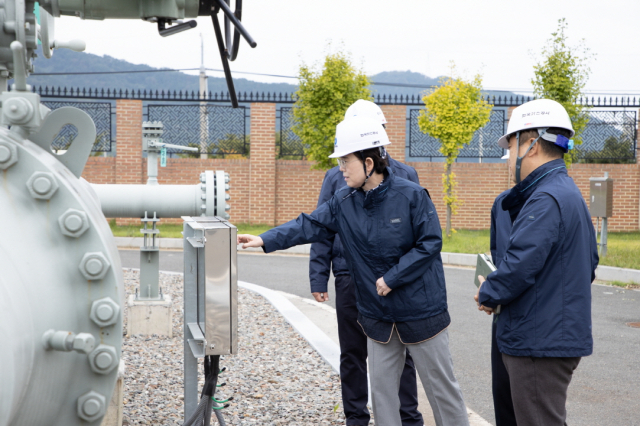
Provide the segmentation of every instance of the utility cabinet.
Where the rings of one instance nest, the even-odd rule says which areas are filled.
[[[607,218],[612,216],[613,200],[613,180],[608,177],[590,177],[590,200],[589,209],[592,217],[605,217]]]
[[[185,218],[184,229],[185,295],[185,318],[192,338],[189,343],[196,356],[237,354],[237,242],[237,228],[220,217],[191,217]]]
[[[197,385],[198,381],[198,359],[211,355],[229,355],[238,353],[237,243],[237,228],[221,217],[183,217],[184,268],[184,394],[185,414],[187,418],[196,410],[198,403]]]

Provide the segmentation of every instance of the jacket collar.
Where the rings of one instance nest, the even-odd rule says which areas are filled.
[[[563,159],[556,159],[540,166],[531,173],[522,181],[513,187],[509,193],[502,199],[502,209],[509,212],[513,224],[523,206],[535,191],[540,183],[552,176],[560,172],[566,173],[566,165]]]
[[[394,180],[394,174],[388,166],[384,173],[384,179],[382,183],[377,187],[367,192],[360,190],[358,192],[363,198],[363,206],[367,208],[376,204],[380,203],[386,196],[387,192],[389,188],[392,184]]]

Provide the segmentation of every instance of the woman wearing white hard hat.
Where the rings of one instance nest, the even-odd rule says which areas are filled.
[[[369,425],[371,417],[370,410],[367,406],[369,399],[369,380],[367,372],[367,351],[368,339],[358,321],[357,299],[354,280],[344,257],[340,237],[336,235],[323,241],[312,243],[309,252],[309,282],[312,295],[317,302],[322,303],[329,300],[328,288],[331,271],[334,277],[333,294],[335,302],[338,337],[340,348],[340,377],[342,404],[346,425]],[[407,352],[398,392],[400,400],[400,415],[404,426],[422,426],[424,422],[423,416],[419,410],[417,375],[411,354]],[[317,204],[318,207],[331,199],[337,191],[346,186],[341,167],[337,165],[327,171],[323,180]],[[385,127],[386,119],[380,107],[373,102],[365,100],[358,100],[349,107],[345,113],[345,120],[355,116],[367,116],[379,122]],[[411,181],[419,185],[420,181],[416,169],[393,159],[387,151],[386,158],[389,168],[394,175]]]
[[[368,351],[374,418],[378,426],[401,426],[398,391],[406,349],[410,352],[439,426],[468,426],[468,416],[459,386],[454,376],[448,342],[449,317],[443,268],[440,253],[442,245],[441,229],[437,214],[427,191],[419,185],[393,175],[386,167],[383,147],[390,143],[382,125],[371,117],[354,116],[337,125],[334,153],[329,157],[338,159],[347,185],[335,193],[333,197],[310,214],[302,214],[296,219],[257,236],[239,234],[237,242],[245,247],[262,247],[267,253],[296,245],[321,241],[335,234],[340,236],[348,265],[355,282],[360,324],[368,337]]]

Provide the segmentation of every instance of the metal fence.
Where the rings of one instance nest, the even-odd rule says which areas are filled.
[[[88,114],[93,120],[96,126],[96,138],[92,150],[94,152],[111,152],[114,138],[112,115],[112,102],[92,102],[70,101],[57,101],[43,100],[42,104],[53,110],[63,107],[74,107],[82,110]],[[62,127],[60,131],[55,137],[52,143],[52,149],[57,150],[66,150],[78,134],[78,129],[74,126],[69,124]]]
[[[503,109],[496,109],[494,108],[491,113],[489,122],[475,133],[470,144],[461,149],[458,157],[463,158],[501,158],[504,154],[503,150],[497,146],[496,141],[505,133],[506,125],[506,111]],[[439,140],[421,131],[418,124],[418,119],[421,109],[410,109],[409,138],[409,156],[416,158],[440,158],[444,156],[439,150],[441,145]]]
[[[600,163],[605,162],[631,162],[635,159],[637,142],[637,112],[633,110],[591,110],[589,114],[589,121],[584,131],[579,135],[582,141],[582,145],[576,145],[574,153],[574,161]],[[475,133],[471,143],[460,150],[458,158],[499,158],[504,154],[503,150],[497,146],[497,140],[506,132],[507,118],[505,109],[494,108],[491,113],[489,123]],[[416,158],[444,158],[439,151],[440,142],[431,136],[422,132],[418,125],[418,119],[421,109],[411,109],[409,116],[409,156]]]
[[[162,121],[165,127],[165,141],[171,144],[199,147],[210,155],[225,157],[232,155],[245,156],[249,154],[250,137],[248,133],[250,112],[247,102],[269,102],[278,104],[276,140],[278,158],[301,159],[305,158],[303,142],[293,133],[293,109],[287,105],[297,101],[294,93],[238,93],[238,99],[246,104],[237,109],[221,104],[229,101],[228,92],[200,94],[196,92],[93,89],[80,88],[36,87],[33,91],[43,96],[43,104],[52,109],[68,106],[79,108],[88,113],[96,123],[97,135],[93,152],[111,152],[115,140],[114,99],[137,99],[145,101],[145,120]],[[635,109],[640,107],[640,98],[618,97],[585,97],[577,100],[578,104],[591,107],[589,123],[581,136],[583,143],[575,148],[575,160],[585,162],[629,162],[635,160],[637,144],[637,113]],[[503,153],[494,143],[506,128],[507,107],[517,106],[535,98],[523,96],[486,96],[485,100],[494,106],[489,123],[475,134],[472,142],[461,150],[459,158],[499,158]],[[373,100],[379,104],[406,105],[409,109],[408,140],[409,156],[415,158],[442,159],[437,140],[421,132],[417,124],[418,112],[424,108],[421,95],[376,95]],[[77,134],[77,128],[68,124],[57,135],[52,146],[56,150],[66,149]],[[173,155],[186,155],[174,151]]]
[[[276,148],[278,158],[291,159],[304,159],[305,157],[304,147],[299,137],[293,132],[292,128],[295,123],[293,113],[293,108],[289,107],[282,107],[279,109],[280,115],[280,130],[277,134]]]
[[[146,117],[148,121],[161,121],[164,126],[163,142],[171,144],[200,148],[200,153],[206,153],[213,156],[224,158],[231,155],[246,156],[249,152],[249,138],[246,131],[248,117],[247,112],[248,108],[242,106],[235,108],[207,103],[200,104],[174,104],[170,105],[162,104],[150,104],[146,106],[147,110]],[[184,151],[167,149],[167,153],[190,155]]]
[[[591,111],[589,121],[585,129],[581,134],[582,144],[575,147],[576,157],[579,161],[595,163],[631,162],[635,159],[637,142],[637,112],[624,110],[604,110],[600,111]]]

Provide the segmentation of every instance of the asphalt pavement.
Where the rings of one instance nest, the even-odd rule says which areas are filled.
[[[601,285],[592,285],[593,313],[594,355],[582,359],[569,389],[567,423],[571,426],[640,426],[640,328],[628,327],[627,323],[640,322],[640,291],[627,290]],[[494,425],[490,373],[490,331],[492,318],[477,311],[472,298],[475,290],[472,269],[454,268],[445,267],[449,307],[452,319],[450,330],[450,345],[457,377],[460,383],[467,406]],[[308,256],[249,254],[238,253],[238,279],[244,281],[311,299],[308,277]],[[160,270],[182,272],[182,251],[161,251]],[[134,268],[139,267],[139,252],[135,250],[121,250],[122,266]],[[335,307],[332,283],[329,288],[331,306]]]

